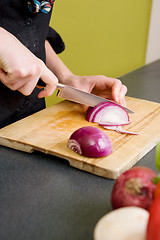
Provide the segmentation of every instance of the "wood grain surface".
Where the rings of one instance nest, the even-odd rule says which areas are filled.
[[[0,144],[12,148],[23,151],[30,152],[36,150],[60,157],[69,161],[70,165],[79,169],[107,178],[115,179],[123,172],[131,167],[136,163],[160,141],[160,104],[144,100],[128,97],[126,97],[127,106],[135,112],[135,114],[130,114],[130,118],[131,124],[122,127],[124,128],[122,129],[139,133],[139,135],[133,135],[121,134],[111,130],[107,130],[95,123],[90,123],[85,120],[85,113],[79,104],[73,103],[68,101],[64,101],[54,105],[28,117],[10,125],[4,128],[0,129]],[[107,157],[99,158],[87,158],[76,153],[67,147],[67,142],[70,136],[74,131],[83,126],[94,126],[103,130],[110,138],[113,145],[113,153]]]

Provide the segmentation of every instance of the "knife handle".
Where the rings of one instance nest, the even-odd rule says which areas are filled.
[[[62,90],[61,89],[66,85],[64,85],[60,83],[58,83],[56,87],[56,89]],[[43,86],[41,86],[37,84],[36,87],[40,89],[45,87]]]
[[[56,89],[60,90],[64,88],[66,86],[60,83],[58,83],[56,87]]]

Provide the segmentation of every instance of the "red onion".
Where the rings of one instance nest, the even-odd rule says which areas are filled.
[[[122,107],[112,102],[102,102],[104,103],[100,103],[94,107],[91,107],[87,110],[86,115],[86,120],[90,122],[96,122],[101,125],[106,126],[120,126],[125,125],[130,123],[129,118],[129,116],[126,110]]]
[[[131,169],[126,171],[122,174],[120,176],[116,181],[113,188],[111,197],[112,207],[115,209],[122,207],[129,206],[134,206],[141,207],[147,210],[148,210],[152,202],[154,197],[154,193],[156,186],[153,182],[154,177],[157,176],[157,173],[151,169],[146,167],[142,167],[138,166],[140,167],[134,167]]]
[[[67,146],[71,149],[79,154],[89,157],[103,157],[108,155],[112,153],[112,144],[109,138],[103,131],[98,128],[90,126],[86,126],[81,128],[80,128],[74,132],[73,132],[68,141]]]

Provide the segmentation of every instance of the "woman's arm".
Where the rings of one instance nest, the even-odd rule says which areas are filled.
[[[49,69],[56,75],[59,81],[60,82],[64,84],[69,85],[74,87],[100,96],[106,98],[111,99],[125,106],[126,105],[125,100],[125,95],[127,91],[127,87],[123,85],[119,79],[111,78],[106,77],[102,75],[92,76],[79,76],[75,75],[67,68],[54,51],[50,45],[48,41],[47,40],[45,44],[46,50],[46,64]]]

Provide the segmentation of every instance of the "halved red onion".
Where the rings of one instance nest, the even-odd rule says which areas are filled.
[[[106,133],[105,133],[101,130],[98,128],[90,126],[86,126],[81,128],[80,128],[73,132],[68,141],[67,146],[71,149],[79,154],[89,157],[103,157],[108,155],[112,153],[113,149],[112,144],[109,138]]]
[[[106,126],[120,126],[125,125],[130,123],[129,118],[129,116],[127,112],[124,108],[119,105],[118,105],[113,102],[102,102],[104,103],[100,103],[94,107],[91,107],[87,110],[86,115],[86,120],[90,122],[96,122],[101,125]]]

